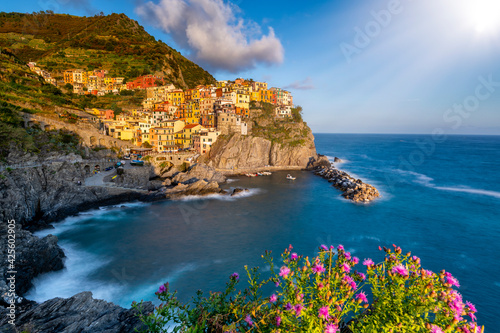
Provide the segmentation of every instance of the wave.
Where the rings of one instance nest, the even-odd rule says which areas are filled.
[[[240,179],[226,179],[226,183],[231,183],[240,181]]]
[[[42,238],[50,234],[59,235],[81,224],[87,224],[89,221],[98,217],[105,220],[116,220],[121,218],[122,216],[116,213],[119,211],[130,208],[142,207],[150,205],[151,203],[135,202],[126,203],[101,207],[81,212],[74,216],[67,217],[60,222],[53,224],[53,228],[40,230],[33,234]]]
[[[494,197],[496,198],[500,198],[500,192],[488,190],[472,188],[468,186],[463,185],[455,186],[438,186],[434,184],[434,179],[424,174],[419,173],[411,171],[408,171],[397,169],[398,173],[407,174],[411,175],[415,177],[414,182],[424,186],[438,190],[444,191],[461,192],[465,193],[481,195]]]
[[[404,175],[405,174],[410,175],[415,177],[414,181],[415,183],[429,187],[434,187],[433,183],[434,179],[424,174],[418,173],[418,172],[396,169],[396,173],[397,172]]]
[[[240,198],[248,197],[256,195],[262,192],[262,189],[258,188],[250,188],[246,191],[241,192],[231,196],[231,194],[234,188],[228,189],[229,194],[220,194],[198,195],[190,195],[175,199],[172,201],[185,201],[208,200],[232,201],[234,201]]]
[[[447,191],[460,192],[489,196],[497,198],[500,198],[500,192],[493,191],[481,189],[476,189],[468,187],[436,187],[438,186],[434,187],[439,190]]]
[[[381,239],[377,237],[372,236],[368,236],[362,235],[360,236],[356,236],[351,238],[350,241],[360,241],[367,240],[376,242],[381,243],[382,243]]]
[[[345,164],[350,163],[350,161],[344,158],[339,158],[343,161],[341,162],[334,162],[335,158],[334,156],[326,155],[325,155],[331,163],[340,164]]]
[[[70,244],[59,243],[66,255],[65,264],[65,268],[60,271],[46,273],[39,276],[33,280],[34,286],[26,295],[27,298],[38,302],[42,302],[55,297],[60,297],[67,298],[84,291],[92,291],[94,299],[104,299],[110,301],[120,294],[123,287],[119,283],[113,284],[91,279],[90,275],[110,262],[110,261],[100,256],[81,250]]]

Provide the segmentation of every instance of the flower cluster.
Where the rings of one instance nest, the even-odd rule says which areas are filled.
[[[346,251],[342,245],[336,247],[321,245],[317,256],[311,258],[298,255],[291,246],[282,253],[282,263],[276,271],[270,251],[263,256],[270,268],[270,276],[266,279],[260,279],[258,268],[246,269],[250,288],[237,292],[235,287],[239,280],[238,272],[231,275],[225,291],[221,293],[210,293],[210,298],[203,298],[200,291],[192,306],[180,304],[175,298],[175,293],[170,293],[167,284],[161,286],[156,294],[164,303],[158,307],[155,313],[140,318],[152,332],[161,332],[155,329],[167,320],[179,324],[173,331],[185,331],[194,327],[202,331],[249,332],[296,332],[309,331],[331,333],[340,332],[340,328],[347,326],[354,332],[452,332],[479,333],[480,329],[476,322],[476,308],[472,303],[463,301],[461,294],[455,288],[459,287],[459,281],[448,272],[443,271],[438,274],[422,268],[420,258],[402,253],[402,249],[393,244],[394,249],[383,248],[386,253],[384,260],[377,264],[371,259],[364,259],[361,267],[366,266],[366,273],[359,272],[357,266],[361,261]],[[267,285],[273,289],[270,296],[263,297],[263,288]]]

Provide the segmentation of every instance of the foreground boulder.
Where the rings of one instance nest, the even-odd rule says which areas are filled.
[[[15,322],[15,328],[8,322],[7,309],[0,307],[0,332],[20,332],[25,331],[33,333],[40,332],[52,332],[71,333],[75,332],[84,333],[93,333],[104,332],[108,333],[129,332],[134,332],[136,328],[140,330],[145,328],[136,315],[138,313],[133,309],[125,309],[112,303],[102,300],[92,299],[92,292],[83,292],[68,298],[55,298],[40,304],[35,304],[22,313],[18,313]],[[150,301],[143,304],[143,313],[150,313],[155,308]]]

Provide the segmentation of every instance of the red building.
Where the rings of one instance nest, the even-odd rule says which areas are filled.
[[[146,75],[137,78],[130,82],[126,82],[127,88],[128,89],[130,90],[135,89],[144,89],[152,87],[160,86],[165,84],[163,79],[164,78],[153,75]],[[157,82],[161,83],[158,86]]]

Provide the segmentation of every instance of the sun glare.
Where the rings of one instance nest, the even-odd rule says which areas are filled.
[[[481,33],[495,32],[500,29],[500,0],[475,0],[471,2],[470,7],[473,23],[477,31]]]

